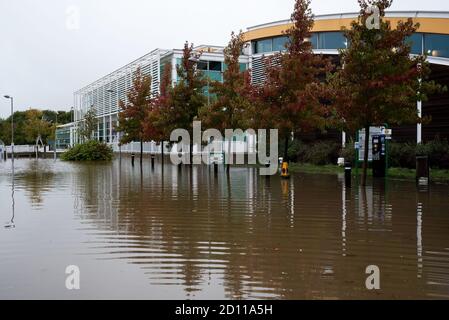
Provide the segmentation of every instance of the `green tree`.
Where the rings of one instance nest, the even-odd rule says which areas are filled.
[[[124,144],[136,141],[140,141],[140,162],[142,165],[143,157],[143,143],[146,139],[145,130],[145,123],[148,113],[151,109],[152,100],[151,93],[151,77],[142,75],[139,67],[134,74],[133,85],[127,94],[128,102],[126,103],[120,100],[119,104],[122,111],[119,115],[119,124],[116,131],[124,133],[121,138],[120,143]]]
[[[26,119],[26,111],[15,111],[14,114],[14,141],[16,145],[30,144],[34,144],[35,141],[30,141],[28,140],[24,130],[24,126]],[[11,144],[11,117],[8,118],[4,120],[0,137],[6,144]]]
[[[39,110],[35,109],[30,109],[25,112],[26,116],[26,120],[23,127],[27,141],[31,142],[36,142],[39,137],[45,146],[48,144],[48,140],[54,135],[54,131],[55,127],[52,123],[45,118],[43,112]]]
[[[72,112],[62,111],[46,110],[42,110],[44,118],[51,122],[59,125],[64,124],[70,123],[72,118]]]
[[[95,111],[93,107],[93,105],[86,113],[84,116],[83,121],[79,130],[79,133],[83,142],[92,140],[93,138],[94,133],[97,129],[98,123],[98,119]]]
[[[14,114],[14,136],[15,144],[17,145],[34,144],[36,137],[34,137],[33,133],[27,133],[27,130],[35,131],[35,128],[26,125],[29,115],[29,110],[34,110],[41,113],[40,119],[52,124],[53,126],[52,131],[47,138],[54,139],[55,124],[65,124],[71,122],[72,112],[58,111],[58,114],[56,118],[57,112],[52,110],[45,110],[41,111],[36,109],[30,109],[26,111],[16,111]],[[0,139],[4,141],[6,144],[10,144],[11,140],[11,116],[6,119],[0,119]]]
[[[432,81],[428,81],[430,69],[425,56],[419,56],[411,57],[411,47],[408,38],[419,29],[419,24],[415,24],[412,19],[399,22],[396,28],[392,27],[389,21],[384,20],[385,10],[391,6],[393,0],[359,0],[361,10],[357,21],[353,21],[350,29],[344,31],[350,48],[341,50],[340,55],[342,67],[330,78],[329,85],[331,92],[330,99],[335,107],[339,119],[343,119],[342,127],[354,131],[364,128],[366,133],[363,171],[361,183],[366,186],[366,180],[368,164],[369,130],[370,126],[395,125],[400,125],[408,123],[416,123],[420,121],[417,111],[417,100],[425,101],[430,93],[440,90],[441,86],[437,85]],[[378,27],[368,27],[373,14],[367,9],[375,5],[379,10],[380,23]]]

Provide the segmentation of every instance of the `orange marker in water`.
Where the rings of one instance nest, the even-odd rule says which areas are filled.
[[[282,163],[281,176],[282,178],[286,179],[290,178],[289,167],[288,162],[284,162]]]

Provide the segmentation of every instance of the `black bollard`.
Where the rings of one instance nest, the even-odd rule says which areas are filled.
[[[132,154],[131,157],[132,166],[134,166],[135,162],[135,154]]]
[[[218,173],[218,163],[214,162],[213,167],[214,165],[214,173],[216,177]]]
[[[151,168],[154,169],[155,161],[155,155],[153,155],[155,154],[151,155]]]
[[[345,171],[345,185],[347,188],[351,188],[352,176],[352,166],[351,162],[345,162],[345,167],[344,165]]]

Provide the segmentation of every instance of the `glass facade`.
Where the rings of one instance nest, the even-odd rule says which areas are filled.
[[[411,46],[411,53],[414,54],[422,54],[423,46],[423,34],[421,33],[415,33],[407,39],[407,43]]]
[[[428,56],[449,58],[449,35],[439,34],[429,34],[417,33],[409,37],[407,41],[411,46],[411,52],[414,54],[421,54],[424,46],[424,51]],[[318,32],[312,34],[310,41],[311,41],[313,49],[344,49],[346,46],[346,39],[343,32]],[[253,54],[268,53],[278,51],[285,50],[285,46],[288,40],[288,37],[284,36],[254,41],[253,42]]]
[[[105,141],[104,140],[104,124],[103,122],[99,122],[98,129],[99,127],[98,132],[98,140],[101,142]]]
[[[312,48],[315,49],[319,48],[318,47],[318,44],[319,40],[318,33],[313,33],[311,37]]]
[[[279,37],[273,38],[273,46],[272,50],[275,51],[282,51],[286,49],[286,46],[289,40],[290,39],[286,36],[282,37]]]
[[[205,77],[209,79],[209,81],[216,81],[223,82],[223,72],[228,68],[224,63],[220,61],[216,61],[200,60],[197,64],[198,69],[202,71]],[[240,71],[242,72],[248,69],[248,63],[240,63]],[[205,87],[203,92],[208,96],[208,89],[209,88]],[[178,57],[177,62],[178,64],[181,63],[181,59]]]
[[[161,76],[165,73],[167,64],[173,65],[172,71],[173,81],[179,81],[179,77],[176,74],[176,65],[180,65],[182,58],[182,54],[176,51],[157,49],[104,77],[75,92],[74,97],[75,103],[74,121],[79,124],[88,110],[92,108],[97,115],[98,123],[97,127],[93,134],[94,139],[109,143],[117,142],[120,134],[116,132],[115,125],[120,109],[118,105],[119,99],[127,103],[127,98],[126,94],[132,86],[132,76],[137,67],[141,68],[142,74],[152,76],[152,93],[155,94],[158,92]],[[210,83],[213,81],[223,81],[223,72],[226,67],[222,61],[223,56],[219,49],[210,51],[211,55],[205,54],[199,58],[203,58],[198,64],[198,68],[203,72],[206,79],[209,79],[209,85],[205,85],[204,92],[209,96]],[[240,64],[240,70],[244,71],[248,69],[248,57],[242,57],[242,61],[247,61]],[[74,142],[80,142],[81,138],[78,133],[74,133],[72,138]]]
[[[255,49],[256,50],[255,53],[273,52],[273,39],[266,39],[264,40],[260,40],[256,42]]]
[[[57,128],[56,131],[56,148],[59,149],[65,149],[69,148],[70,144],[70,127],[65,127],[63,128]]]
[[[346,38],[344,36],[343,32],[321,32],[317,33],[312,33],[310,41],[311,41],[313,49],[344,49],[345,47]],[[277,37],[255,41],[253,43],[253,54],[281,51],[286,49],[286,45],[289,40],[288,36],[280,36],[282,37]]]
[[[318,45],[317,49],[342,49],[346,48],[346,39],[343,33],[344,32],[320,32],[322,33],[317,33],[318,39]]]
[[[106,121],[105,124],[106,125],[105,130],[106,130],[105,135],[105,140],[108,144],[110,141],[110,126],[111,128],[110,124],[111,125],[109,121]]]
[[[425,52],[428,56],[435,57],[440,57],[449,58],[449,35],[437,34],[424,34],[424,44]]]

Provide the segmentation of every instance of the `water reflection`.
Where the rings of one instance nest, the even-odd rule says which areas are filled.
[[[41,204],[28,197],[32,207],[44,213],[54,212],[60,223],[70,224],[68,219],[75,218],[77,223],[72,227],[86,236],[70,239],[70,247],[77,249],[67,257],[63,254],[58,258],[72,261],[85,256],[111,268],[120,265],[123,271],[122,277],[130,282],[134,280],[144,284],[142,288],[135,288],[137,297],[159,298],[161,290],[170,290],[182,298],[277,298],[281,299],[396,298],[449,298],[449,218],[446,186],[433,186],[431,192],[418,192],[414,183],[391,181],[387,183],[376,181],[368,188],[357,187],[345,188],[343,177],[315,175],[295,175],[289,180],[260,177],[255,168],[234,168],[228,178],[221,167],[216,177],[212,168],[200,166],[179,168],[171,165],[151,167],[150,163],[133,167],[124,159],[111,164],[75,165],[55,164],[47,169],[56,173],[49,179],[36,180],[35,168],[46,169],[43,161],[33,165],[27,162],[21,163],[21,178],[17,180],[19,193],[29,194],[37,185],[61,193],[41,192]],[[382,291],[374,293],[365,289],[365,268],[372,264],[380,266],[382,274]],[[28,235],[32,238],[43,232],[53,236],[56,243],[65,241],[55,227],[40,225]],[[45,203],[65,194],[67,218],[56,214],[57,208]],[[11,240],[9,248],[0,246],[0,253],[12,251],[18,244]],[[85,273],[100,277],[104,270],[92,269]],[[98,286],[90,288],[94,293],[102,288]],[[28,220],[22,220],[20,224],[26,227]],[[142,272],[136,276],[134,268]],[[107,298],[110,293],[101,291]]]
[[[14,195],[15,189],[15,174],[14,161],[11,161],[11,207],[11,211],[12,215],[10,221],[5,224],[4,227],[7,229],[11,229],[15,228],[14,217],[15,219],[15,199]]]

